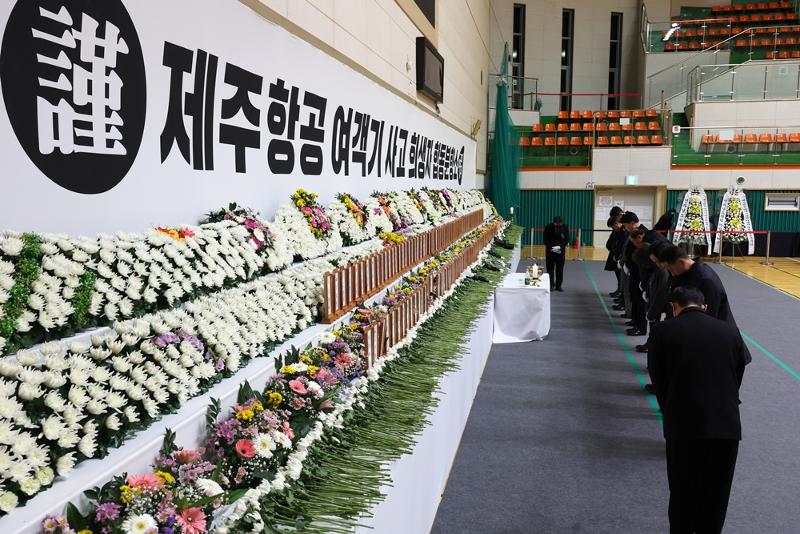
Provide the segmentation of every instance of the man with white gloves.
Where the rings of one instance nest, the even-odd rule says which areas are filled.
[[[569,245],[569,230],[563,220],[560,216],[555,216],[552,223],[547,225],[544,230],[543,238],[546,251],[546,268],[550,278],[550,286],[551,290],[562,291],[563,274],[566,250]]]

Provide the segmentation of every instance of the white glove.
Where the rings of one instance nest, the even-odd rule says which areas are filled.
[[[561,247],[559,246],[555,246],[551,248],[551,252],[556,253],[560,253],[561,251]]]
[[[630,272],[626,265],[623,265],[622,269],[625,274],[628,275],[630,274]]]

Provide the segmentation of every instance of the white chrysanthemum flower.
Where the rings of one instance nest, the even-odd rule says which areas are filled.
[[[64,477],[68,476],[74,468],[76,461],[74,453],[68,453],[58,458],[56,465],[56,471],[59,476]]]
[[[88,458],[92,458],[96,451],[96,443],[93,435],[84,435],[81,439],[78,445],[78,449],[81,454]]]
[[[0,249],[5,255],[15,257],[19,255],[22,250],[23,246],[23,241],[17,237],[9,236],[4,237],[0,238]]]
[[[7,513],[11,512],[18,504],[18,497],[13,493],[9,491],[4,492],[0,493],[0,511]]]
[[[127,406],[124,410],[124,415],[128,422],[134,423],[139,421],[139,416],[137,410],[132,406]]]
[[[24,456],[28,454],[36,445],[36,441],[31,435],[23,433],[24,434],[20,434],[12,445],[12,450],[16,455],[20,456]]]
[[[52,415],[41,422],[42,433],[46,439],[53,441],[58,440],[62,433],[66,431],[66,426],[61,418],[57,415]]]
[[[58,441],[58,446],[64,449],[70,449],[76,446],[80,442],[80,438],[79,433],[75,430],[71,429],[62,434]]]
[[[70,372],[70,379],[71,383],[80,386],[84,386],[88,383],[90,376],[88,372],[84,368],[73,367]]]
[[[24,401],[29,401],[40,397],[44,395],[44,390],[37,385],[25,383],[21,383],[18,390],[18,397]]]
[[[122,528],[126,534],[149,534],[157,529],[157,522],[150,514],[140,514],[138,515],[133,515],[127,518],[122,524]]]
[[[49,467],[42,467],[36,471],[35,475],[38,482],[43,486],[47,486],[51,484],[55,478],[55,474],[53,470]]]
[[[112,431],[116,431],[120,429],[122,425],[122,423],[119,418],[116,414],[112,414],[107,418],[105,422],[105,426]]]
[[[263,458],[269,458],[273,456],[273,452],[276,448],[276,444],[269,434],[262,433],[257,435],[254,439],[253,442],[257,455]]]
[[[27,495],[31,496],[38,492],[41,487],[40,482],[35,478],[27,478],[20,483],[20,490]]]
[[[198,478],[194,484],[207,496],[215,496],[220,495],[224,493],[224,491],[218,483],[213,480],[204,478]]]
[[[331,332],[323,332],[320,337],[320,343],[323,344],[328,344],[333,342],[336,340],[336,336]]]

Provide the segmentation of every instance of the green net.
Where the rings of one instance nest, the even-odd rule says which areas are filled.
[[[518,176],[519,160],[519,140],[508,112],[508,46],[506,43],[501,71],[497,84],[496,107],[494,134],[491,144],[488,187],[488,192],[499,214],[505,218],[510,218],[510,208],[518,209],[520,202],[520,192]]]

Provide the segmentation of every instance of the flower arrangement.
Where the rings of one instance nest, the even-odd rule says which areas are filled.
[[[369,214],[369,223],[371,227],[374,227],[373,235],[377,235],[383,232],[392,232],[394,229],[394,225],[383,205],[380,203],[380,199],[374,196],[369,196],[364,206]]]
[[[319,239],[325,238],[330,235],[332,228],[324,209],[316,201],[318,195],[300,188],[292,195],[292,199],[296,207],[304,216],[312,233]]]
[[[213,513],[232,497],[212,478],[218,467],[204,459],[203,450],[180,449],[175,446],[173,433],[168,432],[160,454],[150,472],[136,475],[119,475],[102,487],[86,492],[91,504],[89,514],[83,515],[71,504],[67,510],[67,518],[57,514],[50,515],[43,521],[42,528],[45,533],[68,532],[92,532],[112,534],[148,534],[152,533],[169,534],[202,534],[208,531]]]
[[[392,203],[393,199],[387,195],[375,192],[372,196],[377,199],[378,202],[386,217],[388,217],[392,224],[392,231],[400,233],[408,233],[409,231],[407,222],[402,220],[402,219],[395,209],[393,209]]]
[[[676,233],[676,242],[711,246],[710,234],[706,233],[710,230],[709,213],[707,199],[705,192],[702,188],[694,187],[687,192],[684,198],[676,226],[677,230],[683,231]]]
[[[718,221],[717,228],[720,232],[714,242],[714,252],[719,253],[722,241],[728,241],[732,243],[748,243],[748,254],[753,254],[755,246],[754,234],[746,232],[752,232],[753,228],[746,196],[741,189],[730,189],[724,194]]]
[[[392,232],[383,232],[379,234],[379,239],[383,240],[384,246],[390,246],[395,244],[399,244],[405,241],[405,236]]]
[[[292,196],[292,204],[279,208],[276,214],[276,224],[285,235],[289,244],[288,248],[296,259],[312,259],[337,250],[343,246],[343,239],[338,226],[329,219],[324,210],[316,201],[317,195],[299,188]]]
[[[245,228],[248,234],[247,238],[255,250],[261,255],[265,257],[265,262],[269,270],[274,272],[282,269],[291,264],[293,258],[288,252],[288,245],[284,235],[280,232],[275,231],[271,224],[265,220],[256,212],[250,209],[232,203],[225,208],[212,211],[205,219],[204,223],[217,223],[225,221],[232,221]]]
[[[350,246],[362,242],[375,236],[375,227],[369,217],[367,207],[363,205],[353,196],[346,193],[340,193],[335,201],[331,203],[328,212],[333,223],[338,227],[343,239],[344,246]]]
[[[390,192],[385,195],[389,197],[394,207],[404,226],[411,226],[424,224],[426,219],[422,212],[418,209],[417,202],[405,192]]]

